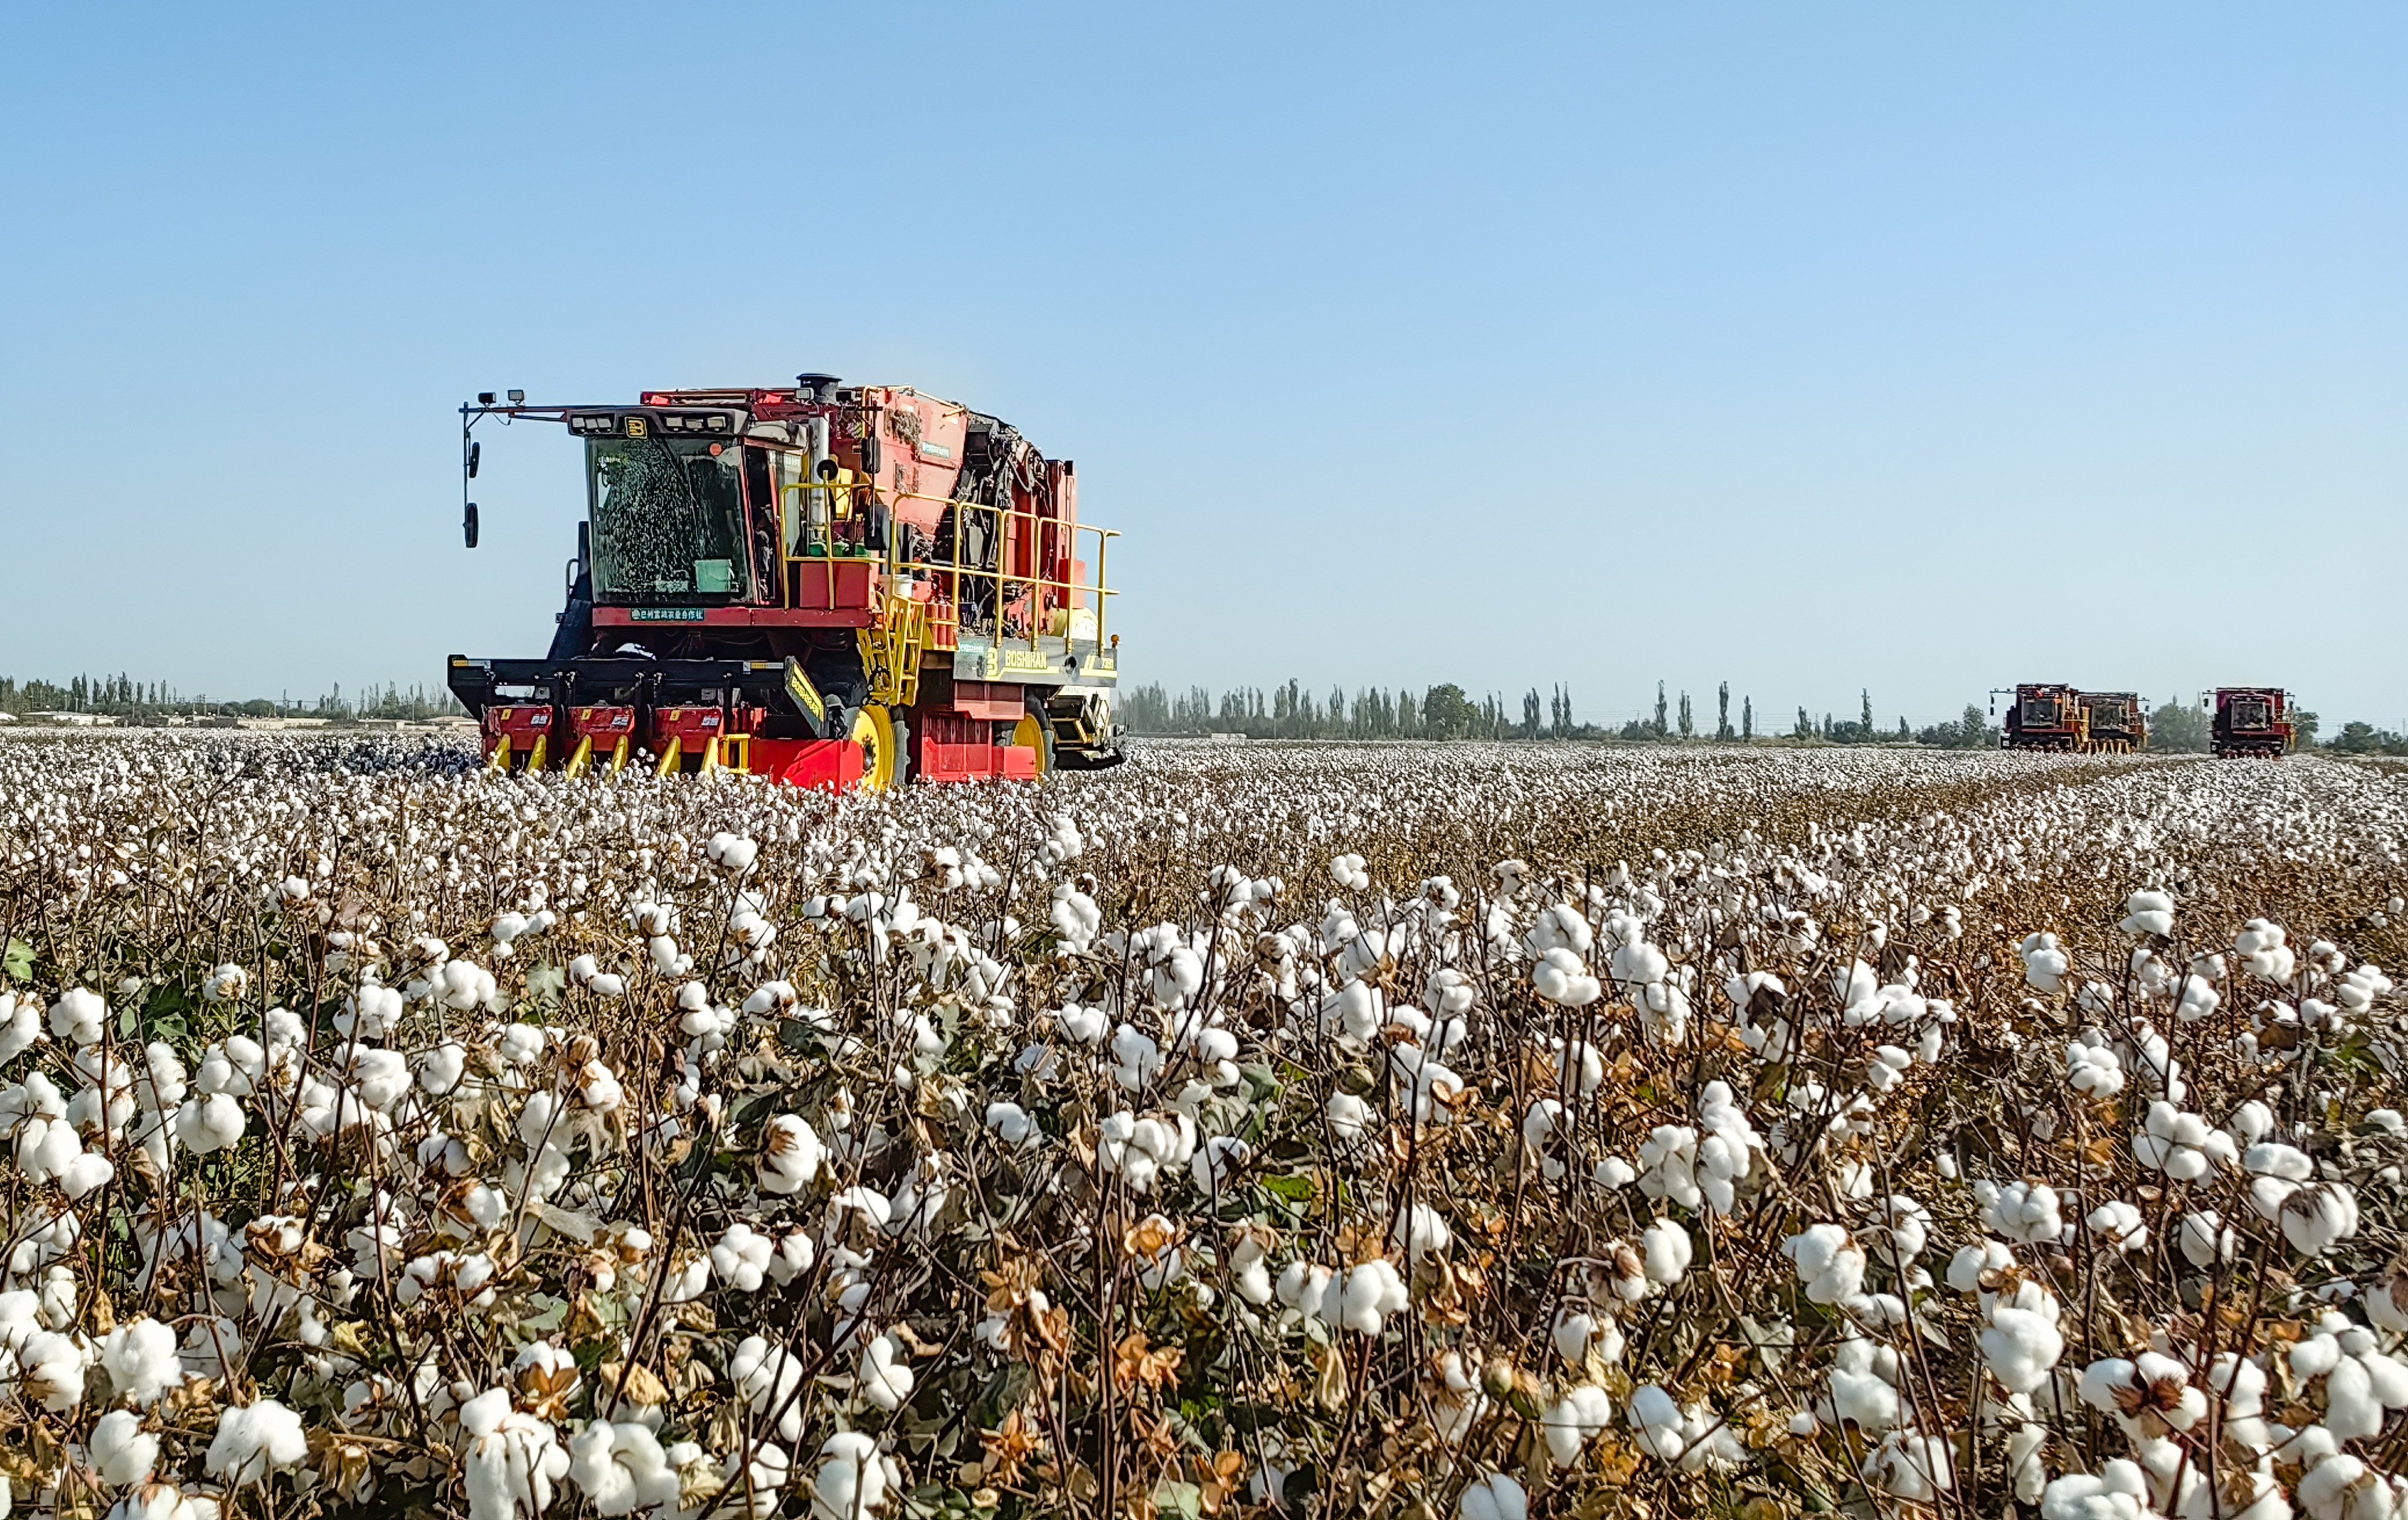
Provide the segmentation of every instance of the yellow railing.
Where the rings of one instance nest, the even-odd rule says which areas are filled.
[[[807,532],[813,523],[810,493],[827,492],[826,538],[818,540],[824,553],[796,554],[794,533],[783,533],[789,564],[829,566],[829,601],[834,602],[834,566],[848,561],[875,560],[892,581],[912,572],[949,576],[947,606],[954,628],[960,629],[964,581],[983,581],[994,587],[995,640],[1004,642],[1003,608],[1010,591],[1026,589],[1031,611],[1025,637],[1030,649],[1048,634],[1035,614],[1044,591],[1060,593],[1066,613],[1075,615],[1091,597],[1096,622],[1094,638],[1100,648],[1108,643],[1108,597],[1119,594],[1109,587],[1106,571],[1109,541],[1120,534],[1089,523],[1070,523],[1017,509],[931,496],[917,493],[882,493],[877,499],[926,501],[955,509],[955,526],[951,561],[923,561],[901,554],[890,532],[888,545],[868,554],[840,554],[833,538],[833,524],[855,517],[863,508],[857,494],[874,488],[867,481],[806,482],[786,485],[787,503],[800,511]],[[1043,533],[1068,534],[1071,545],[1062,558],[1075,563],[1080,533],[1095,535],[1094,581],[1090,583],[1012,570],[1011,529],[1025,521],[1036,557],[1042,561]],[[969,513],[986,514],[996,524],[995,568],[989,570],[961,560],[961,522]],[[1074,624],[1067,617],[1061,636],[1067,639]],[[924,648],[924,627],[915,641]]]

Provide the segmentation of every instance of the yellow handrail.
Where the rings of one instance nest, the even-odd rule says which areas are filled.
[[[1001,606],[1007,587],[1044,588],[1063,592],[1074,611],[1084,597],[1094,596],[1096,618],[1096,640],[1099,647],[1106,641],[1109,597],[1119,594],[1108,585],[1103,575],[1107,543],[1119,533],[1091,523],[1072,523],[1017,509],[903,492],[896,498],[928,501],[956,509],[987,513],[1000,519],[999,531],[1007,531],[1015,521],[1025,521],[1035,528],[1049,527],[1073,535],[1071,552],[1064,557],[1076,561],[1076,534],[1083,532],[1097,536],[1096,579],[1091,584],[1038,575],[1013,573],[1004,568],[1007,544],[997,543],[997,567],[990,571],[960,561],[960,532],[955,532],[952,562],[933,562],[906,559],[890,549],[885,561],[890,575],[921,570],[952,576],[949,598],[954,624],[960,626],[960,595],[963,577],[991,582],[996,587],[996,642],[1002,642]],[[1037,649],[1040,632],[1033,617],[1026,636],[1029,648]]]

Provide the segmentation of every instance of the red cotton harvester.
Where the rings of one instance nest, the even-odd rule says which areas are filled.
[[[1123,759],[1112,708],[1119,638],[1108,633],[1104,552],[1113,534],[1079,521],[1073,464],[1046,458],[1000,420],[902,387],[842,386],[833,375],[803,374],[793,388],[645,392],[635,405],[526,406],[523,391],[463,407],[464,482],[477,476],[480,444],[469,435],[485,417],[559,423],[583,445],[587,504],[555,636],[544,659],[450,659],[448,685],[479,723],[489,764],[499,769],[619,770],[638,760],[663,773],[736,770],[805,785],[885,789],[906,780],[1033,779],[1052,768],[1102,768]],[[464,488],[464,538],[476,548],[479,512]]]
[[[2083,712],[2086,752],[2104,753],[2130,753],[2145,751],[2148,746],[2148,713],[2137,693],[2096,693],[2079,692],[2078,701]]]
[[[2287,692],[2270,688],[2218,688],[2212,695],[2211,739],[2214,754],[2221,758],[2280,758],[2294,746],[2296,727],[2289,714]]]
[[[2077,689],[2063,683],[2024,683],[2014,687],[2014,700],[2003,725],[2002,742],[2005,748],[2071,752],[2087,749],[2086,717]]]

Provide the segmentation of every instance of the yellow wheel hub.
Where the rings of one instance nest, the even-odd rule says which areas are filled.
[[[1030,750],[1034,754],[1036,774],[1040,778],[1048,771],[1045,725],[1034,714],[1022,716],[1014,729],[1012,741],[1015,747]]]
[[[867,790],[882,792],[894,787],[897,772],[896,734],[891,712],[885,707],[873,705],[863,708],[854,718],[850,736],[851,740],[864,749],[861,785]]]

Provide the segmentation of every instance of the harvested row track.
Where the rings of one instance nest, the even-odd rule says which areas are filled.
[[[1140,746],[1122,770],[1025,784],[828,796],[742,778],[497,776],[439,740],[92,736],[0,740],[0,1482],[28,1513],[192,1520],[236,1513],[906,1516],[1794,1514],[2373,1516],[2400,1508],[2408,1291],[2401,1268],[2400,923],[2408,778],[2340,764],[1532,746]]]

